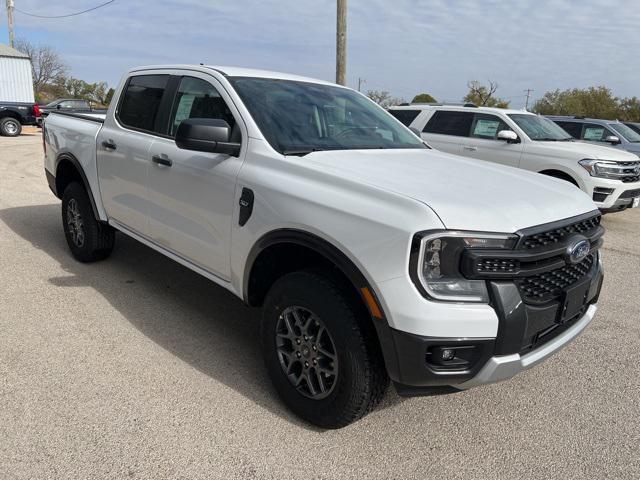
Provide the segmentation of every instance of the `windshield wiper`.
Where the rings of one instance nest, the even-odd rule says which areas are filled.
[[[319,148],[314,147],[312,148],[307,148],[291,149],[285,150],[281,153],[284,155],[299,156],[304,156],[310,153],[319,151],[323,151],[325,149]]]

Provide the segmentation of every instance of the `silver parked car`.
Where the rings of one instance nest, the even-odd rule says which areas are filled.
[[[637,130],[622,122],[615,120],[594,119],[577,116],[547,116],[552,120],[570,134],[573,138],[584,141],[597,142],[628,151],[633,153],[640,154],[640,134]]]

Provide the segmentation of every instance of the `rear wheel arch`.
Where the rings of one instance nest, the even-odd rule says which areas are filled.
[[[90,201],[93,212],[96,218],[100,218],[96,203],[89,182],[83,169],[79,161],[71,153],[64,153],[59,155],[56,164],[55,179],[56,197],[61,198],[67,186],[73,182],[77,182],[84,186]]]

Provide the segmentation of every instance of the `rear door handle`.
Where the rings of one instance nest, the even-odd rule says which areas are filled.
[[[112,142],[114,141],[108,140],[110,141],[104,141],[102,142],[102,146],[107,150],[116,150],[116,144]]]
[[[478,148],[474,146],[464,146],[463,149],[467,151],[477,151]]]
[[[172,166],[172,162],[170,159],[161,157],[162,156],[152,156],[152,161],[157,164],[165,166],[170,167]]]

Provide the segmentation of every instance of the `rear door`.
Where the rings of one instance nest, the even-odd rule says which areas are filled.
[[[469,135],[474,116],[471,112],[445,110],[437,110],[428,120],[422,131],[422,137],[428,144],[434,148],[448,153],[457,154],[461,154],[463,139]]]
[[[512,143],[496,138],[499,131],[506,130],[513,131],[499,116],[485,113],[474,113],[469,136],[462,141],[462,155],[469,157],[501,164],[518,168],[523,149],[523,143]]]
[[[109,218],[115,220],[136,233],[146,236],[148,232],[148,212],[147,179],[149,164],[149,150],[158,131],[161,107],[170,77],[168,74],[146,74],[134,75],[127,80],[113,115],[108,115],[97,139],[97,156],[98,172],[102,201]]]
[[[230,277],[229,248],[237,176],[246,147],[246,140],[241,133],[240,117],[227,94],[214,77],[200,72],[185,72],[184,76],[176,77],[177,90],[174,95],[164,134],[153,142],[149,154],[151,161],[148,174],[149,204],[149,232],[152,239],[157,243],[204,269],[227,281]],[[225,154],[198,152],[179,149],[173,140],[178,127],[182,121],[189,118],[212,118],[225,120],[232,128],[232,142],[243,142],[240,158]]]

